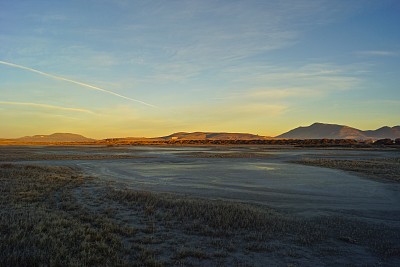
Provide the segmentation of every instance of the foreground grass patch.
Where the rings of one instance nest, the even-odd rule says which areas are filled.
[[[0,201],[0,266],[78,265],[102,265],[123,263],[123,247],[120,239],[106,218],[97,217],[93,214],[89,214],[77,207],[70,198],[70,191],[83,183],[83,176],[72,169],[64,167],[53,167],[25,166],[5,164],[0,165],[1,196]],[[75,207],[74,211],[68,209]]]

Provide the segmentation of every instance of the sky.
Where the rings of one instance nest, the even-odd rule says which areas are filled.
[[[319,122],[347,125],[364,130],[400,124],[400,1],[338,0],[258,0],[147,1],[129,0],[34,0],[0,0],[0,139],[58,132],[72,132],[95,138],[120,137],[155,137],[182,131],[244,132],[268,136],[275,136],[296,127]]]

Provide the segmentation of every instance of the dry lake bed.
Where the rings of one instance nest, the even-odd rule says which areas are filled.
[[[311,149],[259,146],[217,146],[211,147],[145,146],[95,147],[10,147],[0,147],[1,210],[0,231],[0,265],[71,265],[168,266],[315,266],[364,265],[400,266],[400,150]]]

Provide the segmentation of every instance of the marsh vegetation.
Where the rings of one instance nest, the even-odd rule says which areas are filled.
[[[399,264],[400,256],[400,227],[365,222],[338,216],[327,216],[299,217],[263,206],[230,201],[195,198],[179,194],[146,192],[127,189],[121,184],[86,176],[75,169],[67,167],[55,167],[12,164],[2,164],[0,168],[0,178],[2,186],[0,190],[0,265],[5,266],[71,265],[80,266],[84,265],[97,266],[113,265],[126,266],[216,265],[235,266],[289,265]]]
[[[138,156],[133,155],[113,154],[54,154],[32,153],[13,153],[9,154],[0,154],[0,162],[6,162],[29,161],[41,161],[64,160],[99,160],[120,159],[128,159],[143,158]]]
[[[379,179],[384,179],[400,182],[400,158],[382,158],[360,159],[343,159],[321,158],[303,158],[292,162],[306,165],[322,167],[337,169],[358,173],[365,176],[372,178]]]

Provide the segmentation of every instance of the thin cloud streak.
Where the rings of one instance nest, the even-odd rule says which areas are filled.
[[[63,107],[59,106],[45,104],[26,102],[16,102],[0,101],[0,105],[4,105],[21,106],[28,106],[32,107],[49,109],[56,110],[70,111],[77,112],[93,114],[95,114],[95,113],[89,110],[76,108]]]
[[[264,88],[258,89],[248,93],[247,95],[245,94],[240,95],[240,97],[248,97],[258,99],[281,99],[305,97],[315,96],[316,95],[321,94],[321,90],[317,90],[316,88],[310,88],[294,87],[292,88]]]
[[[95,90],[107,93],[121,98],[140,103],[151,107],[156,108],[156,106],[139,100],[124,96],[114,92],[95,86],[77,81],[54,75],[34,69],[27,67],[8,62],[2,61],[0,61],[0,64],[6,65],[12,67],[30,71],[45,76],[55,79],[72,83]]]
[[[366,56],[377,56],[390,57],[394,57],[399,56],[399,53],[397,52],[391,51],[375,50],[371,50],[369,51],[357,51],[356,53],[357,55]]]

